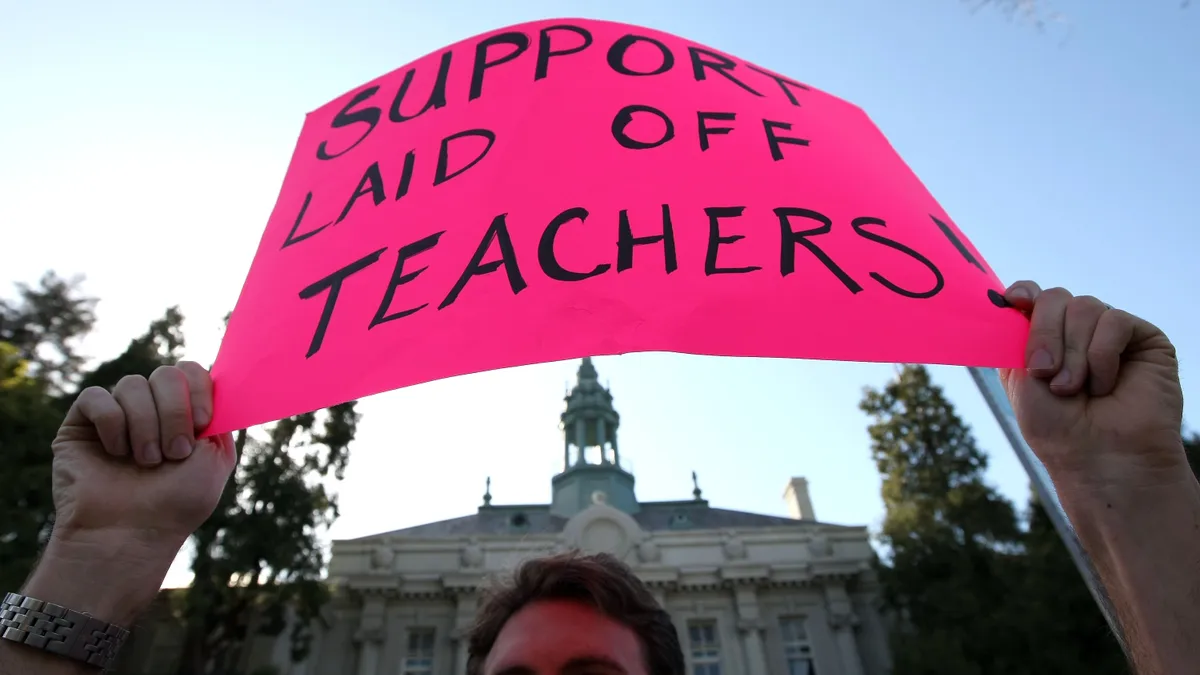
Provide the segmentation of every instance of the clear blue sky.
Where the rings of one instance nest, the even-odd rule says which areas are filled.
[[[259,1],[216,0],[203,3],[47,1],[9,4],[0,31],[0,228],[19,256],[5,255],[3,279],[33,279],[45,268],[89,275],[89,289],[102,298],[99,328],[87,351],[109,357],[169,303],[183,305],[195,359],[213,358],[219,319],[232,305],[266,219],[305,113],[356,85],[456,40],[512,23],[554,16],[585,16],[652,26],[716,47],[851,100],[864,108],[1006,282],[1026,277],[1098,296],[1161,324],[1181,350],[1185,391],[1200,386],[1197,257],[1200,246],[1200,8],[1180,9],[1178,0],[1131,3],[1056,0],[1048,6],[1064,18],[1043,31],[957,0],[861,0],[769,2],[543,2]],[[866,419],[856,408],[863,386],[885,382],[890,366],[641,355],[598,359],[601,376],[611,380],[623,418],[622,449],[635,460],[641,498],[687,498],[694,468],[709,499],[725,507],[781,514],[783,485],[790,475],[809,476],[819,518],[836,522],[875,524],[881,515],[877,476],[867,454]],[[497,502],[544,502],[562,448],[555,428],[564,384],[575,364],[552,364],[434,383],[364,401],[364,425],[343,490],[343,517],[334,536],[352,536],[471,511],[491,474]],[[1027,483],[965,371],[940,367],[935,373],[993,457],[992,480],[1023,503]]]

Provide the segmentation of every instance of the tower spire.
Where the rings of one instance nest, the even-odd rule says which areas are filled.
[[[577,382],[565,398],[566,405],[561,417],[562,427],[564,434],[564,471],[574,466],[593,464],[620,466],[617,433],[619,425],[619,416],[613,406],[611,393],[599,383],[599,375],[591,357],[584,357],[577,371]],[[595,450],[599,455],[596,462],[589,462],[588,450]],[[572,461],[572,448],[575,452]]]
[[[578,382],[582,383],[586,381],[599,383],[598,373],[594,365],[591,357],[584,357],[577,373]]]
[[[554,477],[552,511],[556,515],[567,517],[593,505],[595,495],[601,495],[607,505],[635,514],[639,509],[634,490],[634,477],[621,465],[618,437],[620,418],[613,405],[613,397],[608,387],[602,386],[592,357],[584,357],[579,365],[575,383],[566,396],[564,409],[561,415],[561,428],[563,432],[563,471]]]

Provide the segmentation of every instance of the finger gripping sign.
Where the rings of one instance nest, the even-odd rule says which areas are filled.
[[[215,413],[208,434],[234,430],[396,388],[473,372],[584,356],[646,351],[1004,367],[1021,366],[1028,321],[1003,303],[1000,280],[861,109],[827,93],[716,50],[656,31],[610,22],[568,19],[526,23],[459,42],[350,91],[307,116],[285,178],[214,365]]]

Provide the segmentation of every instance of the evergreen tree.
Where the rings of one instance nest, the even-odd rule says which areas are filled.
[[[15,300],[0,299],[0,342],[8,343],[15,350],[17,358],[24,362],[26,376],[38,381],[50,395],[61,395],[72,390],[83,368],[84,360],[78,353],[78,343],[94,327],[96,299],[86,295],[81,291],[82,278],[65,279],[49,271],[40,280],[36,287],[21,283],[16,284],[17,296]]]
[[[242,430],[235,438],[240,462],[213,515],[195,534],[194,580],[186,594],[183,611],[187,634],[180,675],[236,674],[237,660],[247,639],[255,634],[280,635],[291,621],[290,641],[292,659],[299,661],[309,652],[312,622],[320,620],[320,611],[330,595],[322,578],[326,560],[318,537],[338,516],[336,496],[328,491],[323,480],[330,476],[341,481],[359,420],[354,401],[322,411],[288,418],[268,427],[261,438]]]
[[[49,439],[53,438],[60,417],[43,384],[29,374],[29,364],[12,344],[0,341],[0,459],[0,479],[6,487],[0,495],[0,589],[18,589],[27,576],[48,531],[52,506],[50,491]]]
[[[892,639],[895,675],[982,675],[1029,672],[1020,619],[1006,609],[1013,591],[1021,537],[1014,507],[983,480],[988,458],[977,446],[971,432],[923,366],[903,366],[883,389],[868,389],[859,407],[873,419],[869,427],[872,454],[883,479],[882,494],[887,512],[878,538],[887,552],[880,571],[885,607],[895,613],[899,625]]]

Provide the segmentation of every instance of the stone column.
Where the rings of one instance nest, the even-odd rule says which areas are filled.
[[[454,655],[454,660],[452,666],[452,675],[465,675],[467,668],[467,663],[469,656],[467,634],[466,630],[460,628],[456,628],[450,633],[450,638]]]
[[[763,638],[764,625],[760,617],[756,588],[752,586],[744,586],[735,589],[735,602],[738,616],[737,627],[741,635],[742,648],[746,661],[746,675],[768,675]]]
[[[452,670],[452,675],[465,675],[469,656],[468,632],[473,623],[478,604],[477,594],[471,592],[466,592],[456,595],[456,620],[455,627],[450,635],[455,655]]]
[[[863,668],[861,658],[854,633],[855,629],[859,622],[858,616],[852,614],[832,615],[830,622],[834,630],[835,636],[843,666],[843,675],[863,675]]]
[[[864,670],[854,631],[861,621],[853,610],[851,599],[842,585],[826,587],[826,598],[828,606],[829,623],[833,631],[842,664],[843,675],[863,675]]]
[[[358,675],[378,675],[379,669],[379,660],[382,643],[382,635],[378,633],[365,634],[361,633],[357,636],[358,646]]]
[[[364,599],[359,629],[353,637],[358,649],[358,664],[357,675],[379,675],[379,665],[384,637],[384,624],[386,601],[382,596],[374,595],[369,595]]]
[[[763,636],[765,627],[761,621],[755,621],[739,620],[737,626],[741,634],[742,645],[746,660],[746,674],[751,675],[767,675],[767,670]]]

